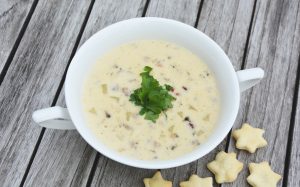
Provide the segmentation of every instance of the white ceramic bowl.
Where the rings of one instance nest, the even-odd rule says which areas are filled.
[[[263,76],[264,72],[259,68],[255,68],[236,72],[227,56],[219,46],[211,39],[200,31],[190,26],[174,20],[148,17],[149,18],[136,18],[116,23],[105,28],[95,34],[82,45],[75,55],[67,72],[65,88],[65,96],[67,108],[55,107],[48,108],[36,111],[33,115],[33,119],[43,127],[59,129],[76,129],[85,140],[95,149],[102,154],[116,161],[127,165],[141,168],[156,169],[169,168],[178,166],[189,163],[205,155],[215,148],[226,136],[233,125],[238,111],[240,98],[240,92],[251,87],[259,81]],[[84,80],[93,65],[99,57],[113,48],[122,44],[142,39],[146,39],[163,40],[175,43],[190,50],[206,63],[215,74],[221,94],[221,111],[219,119],[214,130],[205,143],[201,144],[198,148],[191,152],[175,159],[165,160],[140,160],[124,156],[104,145],[87,126],[84,118],[81,97]]]

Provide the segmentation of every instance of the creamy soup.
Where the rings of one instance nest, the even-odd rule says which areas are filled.
[[[169,159],[177,157],[192,151],[198,146],[206,140],[213,130],[218,118],[220,107],[220,96],[216,81],[213,72],[198,57],[188,50],[175,44],[163,41],[149,40],[142,40],[122,45],[108,52],[97,61],[88,75],[85,82],[82,100],[86,119],[89,127],[100,140],[110,148],[124,155],[144,160],[163,159]],[[171,85],[174,89],[169,93],[177,99],[172,102],[173,107],[165,111],[165,114],[160,114],[155,123],[145,119],[139,112],[141,107],[133,104],[129,99],[130,94],[136,89],[141,87],[141,79],[140,74],[145,66],[152,67],[151,75],[162,85],[166,84]]]

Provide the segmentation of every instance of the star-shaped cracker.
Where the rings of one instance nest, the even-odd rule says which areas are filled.
[[[144,181],[143,179],[145,186],[146,187],[172,187],[172,183],[171,181],[167,181],[163,179],[161,173],[158,171],[157,171],[152,178],[144,178]]]
[[[276,187],[277,183],[281,178],[282,177],[278,174],[274,172],[273,172],[268,162],[263,162],[259,163],[250,163],[249,166],[250,174],[247,178],[247,181],[251,186],[256,187]]]
[[[196,175],[192,175],[189,179],[190,180],[186,181],[180,182],[180,187],[212,187],[212,178],[210,177],[204,178],[200,178],[200,177]]]
[[[234,153],[226,153],[223,151],[222,151],[218,153],[214,161],[210,162],[207,166],[210,171],[215,174],[215,178],[217,183],[232,182],[237,178],[237,176],[239,173],[243,168],[243,163],[237,160],[236,158],[236,154]]]
[[[264,130],[263,129],[255,128],[251,126],[247,123],[244,123],[241,129],[235,130],[232,134],[233,136],[236,140],[236,147],[239,149],[247,150],[248,152],[253,153],[255,152],[257,148],[259,148],[263,147],[267,145],[267,142],[263,137]]]

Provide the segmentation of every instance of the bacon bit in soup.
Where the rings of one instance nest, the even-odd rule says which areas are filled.
[[[184,86],[181,87],[186,91],[189,90]]]
[[[94,107],[90,109],[89,112],[93,114],[97,114],[97,113]]]
[[[193,125],[190,121],[188,124],[193,130],[194,128],[194,123]]]
[[[191,121],[189,117],[185,117],[184,120],[185,121],[187,121],[189,126],[193,129],[194,129],[194,125]]]
[[[107,84],[103,84],[101,85],[102,91],[102,93],[105,94],[107,93]]]
[[[107,112],[105,111],[106,118],[110,118],[112,116]]]

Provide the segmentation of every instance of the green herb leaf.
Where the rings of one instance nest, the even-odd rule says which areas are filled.
[[[172,86],[165,84],[165,86],[166,90],[171,91],[174,89]]]
[[[133,91],[133,92],[130,96],[129,100],[135,104],[135,105],[140,106],[142,107],[139,113],[141,115],[145,115],[144,119],[150,120],[155,123],[161,113],[164,112],[168,109],[173,107],[172,103],[175,99],[176,98],[169,94],[169,91],[173,90],[173,87],[169,85],[161,86],[159,83],[150,73],[152,71],[152,67],[146,66],[144,68],[144,72],[140,73],[140,75],[142,78],[141,87]]]

